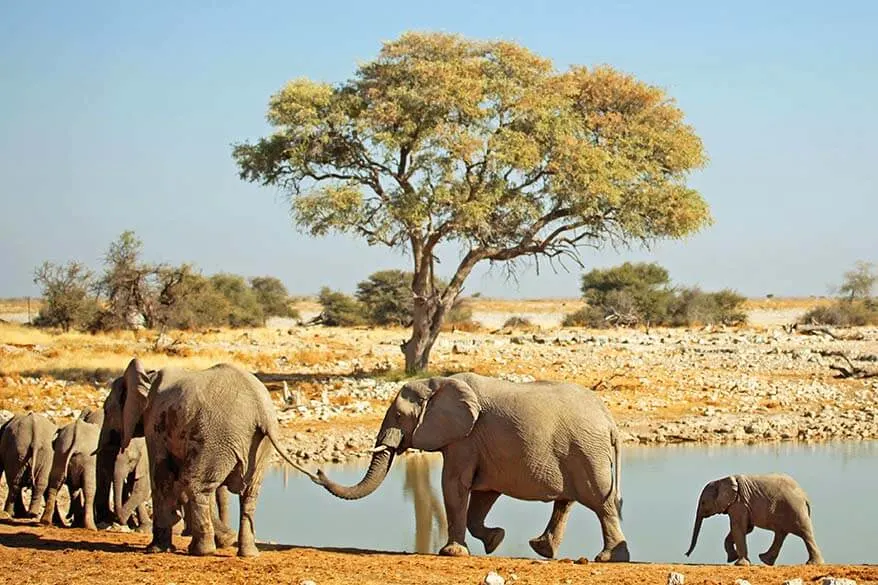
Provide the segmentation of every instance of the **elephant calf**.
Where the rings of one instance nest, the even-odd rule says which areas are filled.
[[[46,503],[41,520],[42,524],[47,525],[51,523],[58,492],[65,481],[70,495],[70,510],[74,520],[74,526],[92,530],[96,530],[94,514],[96,483],[96,452],[100,430],[100,425],[87,422],[82,417],[61,428],[53,442],[54,454],[46,499]]]
[[[688,557],[695,548],[703,519],[718,514],[728,514],[730,521],[730,531],[723,542],[728,562],[734,562],[738,565],[750,565],[745,537],[756,527],[774,531],[774,539],[768,550],[758,556],[765,564],[774,565],[787,534],[794,534],[803,539],[809,556],[807,564],[823,564],[823,558],[814,538],[810,503],[806,494],[794,479],[784,474],[734,475],[708,482],[700,494],[690,548],[686,553]]]
[[[57,428],[50,420],[41,414],[29,413],[25,415],[17,415],[5,423],[0,434],[0,475],[5,471],[8,491],[4,512],[15,517],[38,517],[48,484],[53,458],[53,449],[52,444]],[[22,488],[32,485],[32,494],[28,509],[25,508],[22,497]]]

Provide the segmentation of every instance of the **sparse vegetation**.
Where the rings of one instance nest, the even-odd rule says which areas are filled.
[[[399,270],[383,270],[374,273],[357,285],[356,299],[362,304],[366,318],[370,324],[382,326],[407,326],[411,324],[414,305],[411,286],[413,274]]]
[[[505,321],[503,325],[504,328],[528,328],[533,327],[533,323],[528,319],[524,317],[518,316],[512,316]]]
[[[34,271],[34,281],[42,290],[43,304],[34,320],[36,326],[59,327],[66,332],[74,328],[82,328],[91,322],[99,311],[99,307],[94,297],[89,294],[92,283],[92,274],[83,264],[71,261],[64,265],[57,265],[46,261]]]
[[[816,307],[808,311],[799,321],[803,324],[824,325],[840,327],[846,327],[872,325],[878,325],[878,301],[871,296],[875,285],[878,280],[874,264],[868,262],[858,261],[851,270],[844,273],[842,283],[838,288],[838,292],[842,297],[829,304]]]
[[[364,306],[354,298],[341,292],[332,290],[327,287],[322,287],[318,298],[323,310],[318,318],[321,323],[328,326],[351,326],[362,325],[367,322]]]
[[[629,326],[637,324],[676,326],[719,324],[739,324],[746,321],[743,305],[747,299],[733,291],[725,290],[713,293],[706,293],[697,288],[672,288],[667,270],[655,263],[627,263],[607,269],[595,269],[583,275],[581,291],[588,305],[566,316],[562,325],[600,328],[614,325]]]

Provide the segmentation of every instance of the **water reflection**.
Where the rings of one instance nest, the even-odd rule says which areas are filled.
[[[427,454],[418,453],[408,455],[403,461],[405,468],[405,477],[403,489],[406,498],[412,500],[414,505],[415,525],[415,551],[419,553],[429,553],[437,551],[447,540],[447,523],[444,511],[444,504],[437,491],[433,488],[431,480],[431,470],[441,464],[441,459]]]

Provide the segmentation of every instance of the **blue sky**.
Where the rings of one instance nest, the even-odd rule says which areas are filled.
[[[268,97],[293,76],[340,82],[352,74],[356,64],[376,56],[381,44],[407,30],[441,30],[478,38],[510,38],[553,60],[557,65],[608,63],[662,87],[675,97],[704,142],[712,163],[692,181],[710,203],[716,224],[689,240],[662,244],[648,252],[583,251],[587,268],[634,260],[655,260],[666,266],[675,282],[713,289],[731,287],[749,295],[821,295],[858,259],[878,261],[878,34],[878,2],[579,2],[450,1],[440,2],[258,2],[0,2],[0,296],[36,294],[31,272],[39,262],[77,259],[97,268],[107,245],[125,229],[133,229],[144,243],[147,260],[166,262],[194,261],[206,274],[223,270],[248,275],[276,274],[296,293],[313,293],[324,285],[347,291],[375,269],[409,266],[406,256],[341,236],[316,240],[294,232],[284,200],[275,192],[239,181],[229,144],[267,133],[264,118]],[[502,270],[481,268],[469,279],[465,292],[505,297],[577,296],[580,271],[523,270],[517,283],[506,281]]]

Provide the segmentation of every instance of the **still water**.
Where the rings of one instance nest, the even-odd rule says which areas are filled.
[[[786,443],[761,446],[700,446],[628,447],[623,450],[622,492],[624,497],[623,526],[633,561],[725,563],[722,541],[729,527],[726,515],[705,519],[697,548],[689,560],[683,555],[690,541],[697,497],[706,481],[734,473],[786,472],[796,478],[810,496],[817,541],[828,563],[878,563],[878,509],[875,505],[875,491],[878,486],[878,442],[807,445]],[[272,469],[263,485],[256,515],[257,538],[263,542],[324,547],[359,548],[384,551],[435,552],[447,541],[440,483],[441,456],[420,454],[397,458],[383,484],[370,496],[357,502],[340,501],[293,470]],[[526,541],[542,532],[551,512],[551,503],[526,502],[500,497],[485,524],[506,528],[506,539],[493,555],[538,558]],[[571,513],[558,558],[593,557],[602,547],[598,521],[591,511],[577,504]],[[790,534],[785,543],[777,564],[801,563],[808,559],[802,540]],[[326,466],[327,475],[348,485],[359,480],[365,467],[358,465]],[[757,528],[748,537],[751,560],[769,547],[773,534]],[[472,554],[484,554],[481,542],[468,535],[466,539]]]

